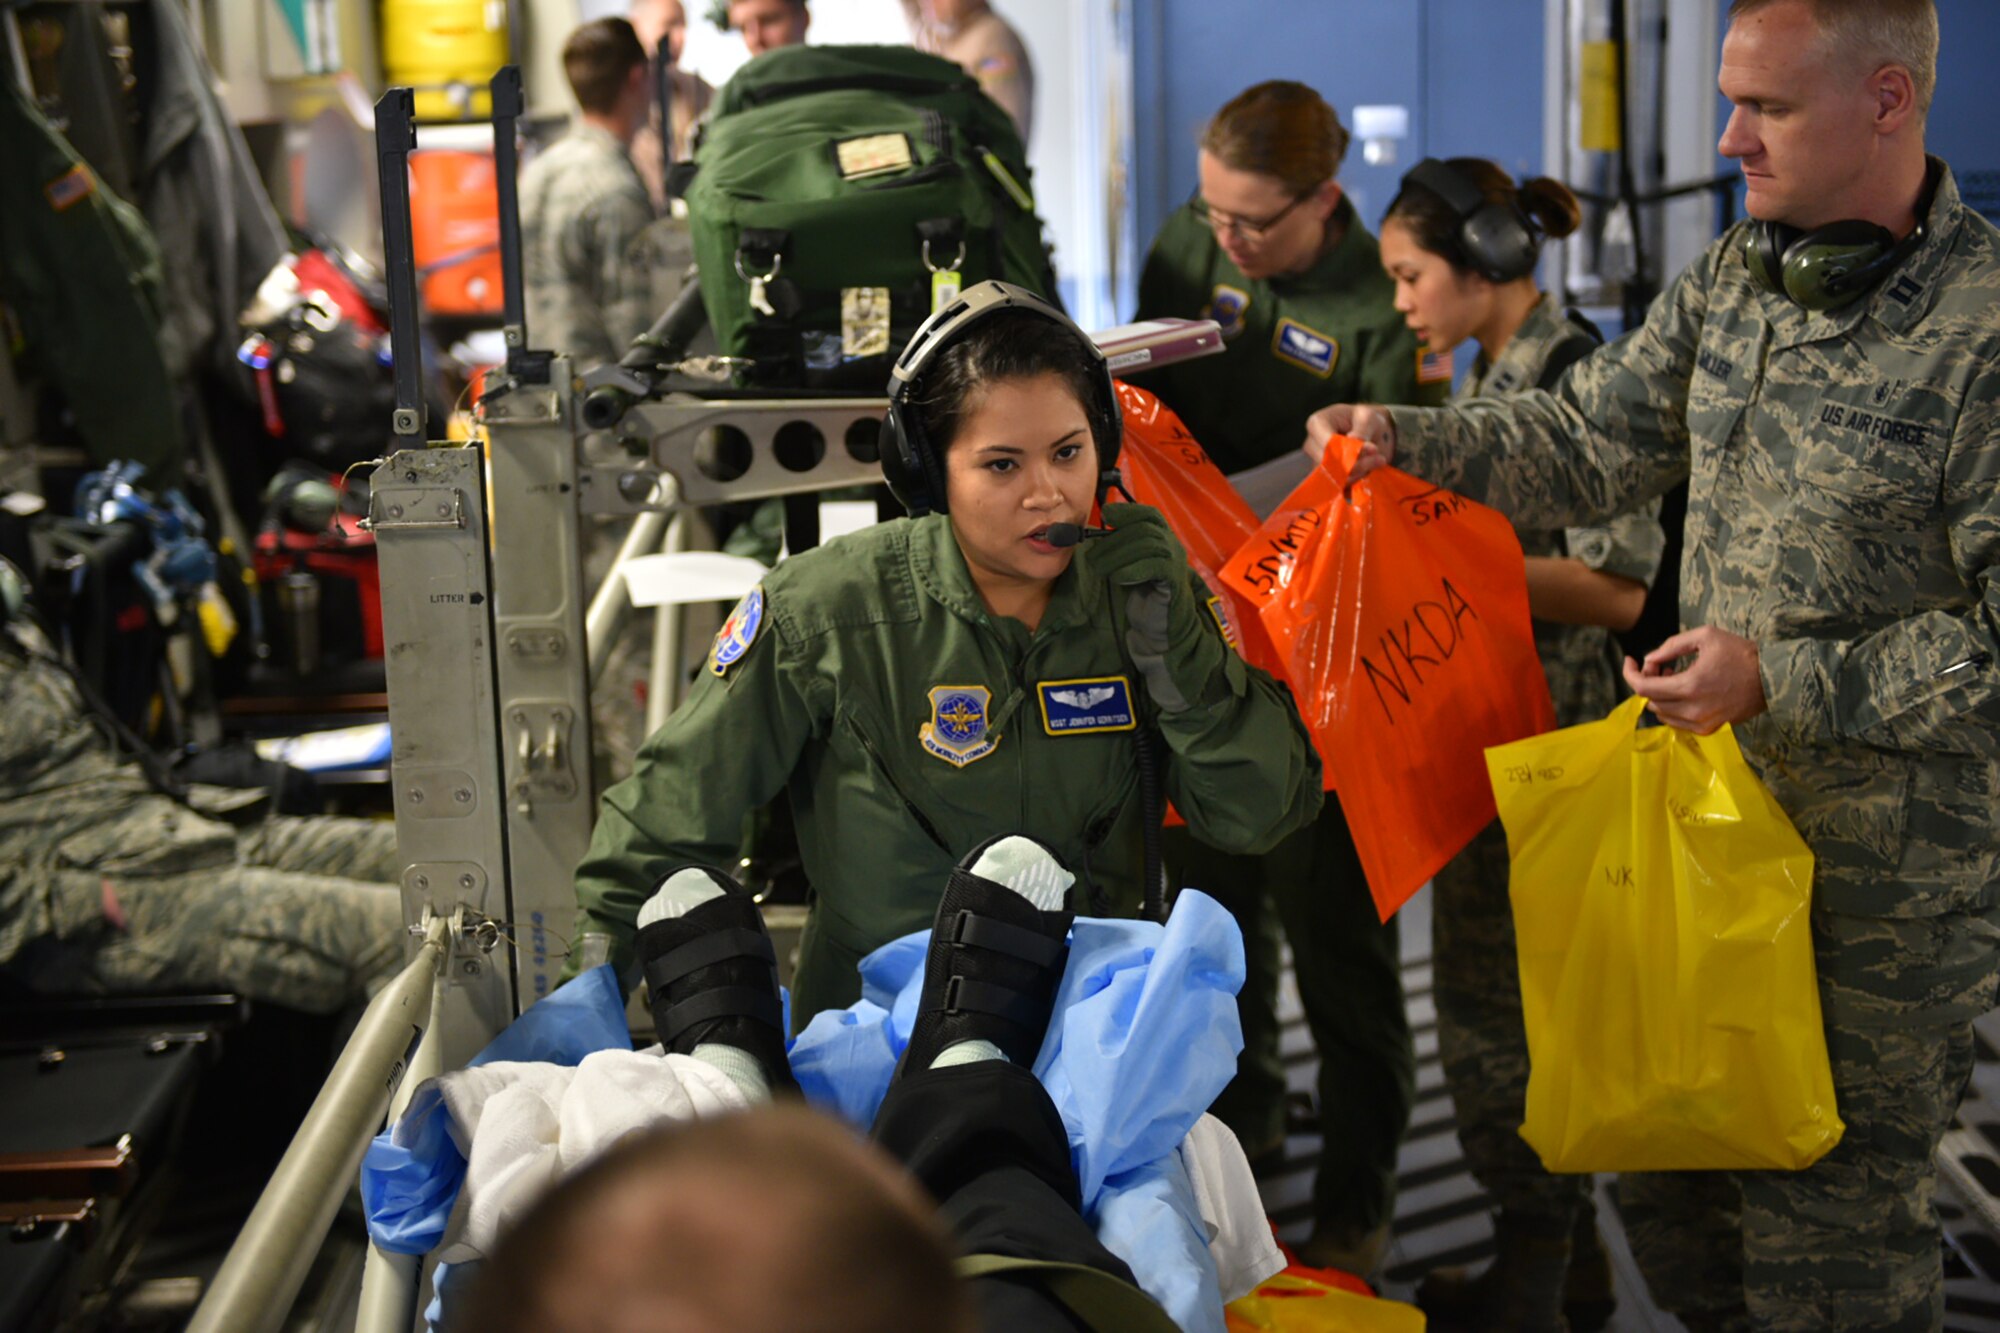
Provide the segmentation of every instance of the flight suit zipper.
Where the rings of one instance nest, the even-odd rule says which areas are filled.
[[[929,839],[949,856],[955,855],[931,822],[908,796],[894,777],[884,758],[860,728],[849,721],[848,725],[859,743],[874,765],[878,774],[903,805],[914,822]]]

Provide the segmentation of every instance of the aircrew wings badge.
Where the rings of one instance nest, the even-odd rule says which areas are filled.
[[[742,658],[754,641],[761,627],[765,610],[762,589],[758,587],[751,590],[735,607],[716,635],[712,649],[709,670],[716,675],[723,675],[729,667]]]
[[[1309,372],[1323,379],[1329,377],[1340,356],[1340,343],[1331,335],[1320,333],[1289,317],[1280,320],[1273,336],[1272,352],[1275,357]]]
[[[941,686],[930,689],[931,719],[919,727],[919,739],[924,749],[935,757],[961,768],[992,753],[1001,737],[989,730],[990,690],[979,686]]]

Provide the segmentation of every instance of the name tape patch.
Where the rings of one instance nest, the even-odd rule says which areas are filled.
[[[1272,351],[1277,358],[1306,370],[1321,378],[1328,377],[1337,363],[1340,351],[1338,341],[1329,335],[1323,334],[1287,317],[1280,321],[1274,335]]]
[[[1133,730],[1136,724],[1128,678],[1121,676],[1040,682],[1037,687],[1045,730],[1049,735],[1068,735]]]

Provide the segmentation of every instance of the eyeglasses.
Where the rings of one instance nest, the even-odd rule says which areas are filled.
[[[1288,215],[1308,199],[1310,194],[1297,196],[1282,209],[1265,219],[1251,220],[1213,209],[1196,189],[1189,202],[1195,216],[1216,232],[1231,231],[1247,242],[1259,242]]]

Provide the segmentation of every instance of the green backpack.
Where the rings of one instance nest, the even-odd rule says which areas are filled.
[[[740,381],[763,387],[882,390],[895,356],[930,312],[976,281],[1000,277],[1056,301],[1054,274],[1033,203],[1022,142],[1011,119],[957,64],[904,47],[798,46],[768,52],[751,61],[721,90],[700,135],[689,179],[676,182],[687,203],[704,304],[721,353],[751,361]]]

